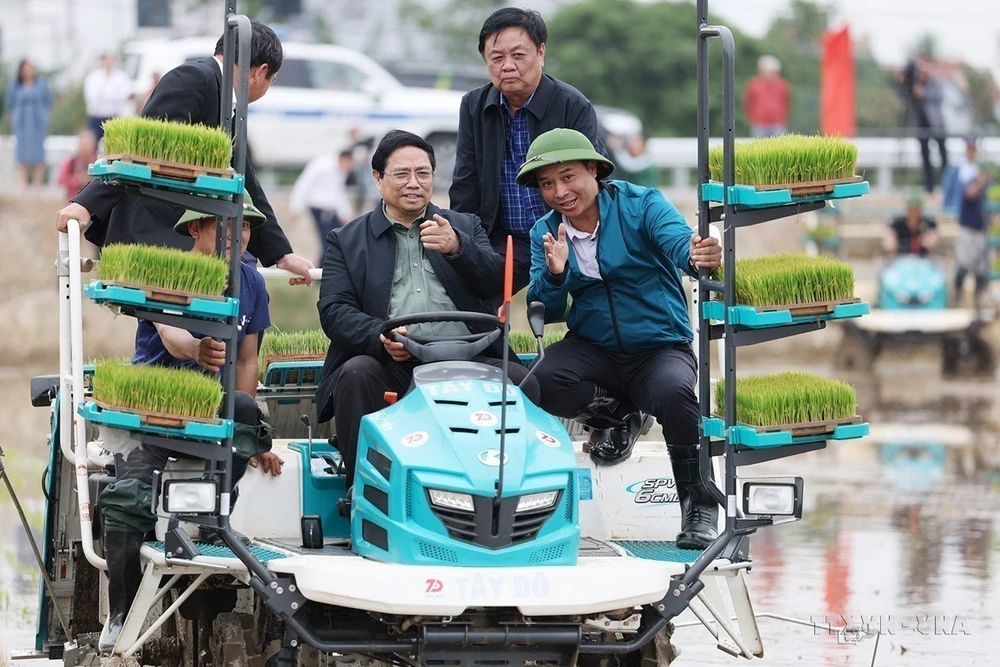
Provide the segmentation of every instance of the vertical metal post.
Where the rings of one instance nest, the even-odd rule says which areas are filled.
[[[223,79],[220,102],[220,125],[233,134],[235,150],[232,164],[235,172],[246,175],[246,143],[245,120],[247,115],[250,56],[251,26],[248,17],[236,15],[236,0],[227,0],[223,44]],[[240,295],[241,261],[242,252],[241,243],[243,216],[242,210],[243,196],[242,192],[233,197],[236,213],[217,226],[216,250],[220,255],[224,255],[227,236],[230,240],[229,263],[230,274],[226,295],[238,299]],[[226,359],[222,374],[224,393],[223,418],[233,420],[235,409],[235,388],[239,311],[227,320],[230,330],[226,343]],[[223,442],[227,455],[222,464],[222,487],[220,493],[220,526],[227,526],[232,488],[232,437]],[[239,69],[235,123],[234,128],[233,89],[234,68],[237,64]]]
[[[701,185],[709,181],[710,175],[708,169],[708,40],[701,36],[701,29],[708,25],[708,0],[698,0],[698,188],[698,237],[709,238],[708,203],[702,195]],[[712,342],[711,331],[711,322],[705,319],[704,311],[705,302],[712,297],[712,292],[701,285],[701,280],[709,278],[709,272],[705,269],[698,269],[698,378],[698,402],[701,407],[701,418],[711,417]],[[701,439],[701,468],[706,471],[711,462],[709,451],[711,444],[708,438],[703,435]]]
[[[725,424],[727,429],[736,423],[736,362],[735,329],[728,315],[735,302],[736,243],[736,227],[733,214],[734,208],[730,200],[730,189],[735,183],[734,149],[735,143],[735,49],[732,33],[725,26],[717,26],[723,53],[723,209],[724,260],[725,265],[724,300],[726,308],[725,335]],[[733,445],[727,435],[725,465],[726,521],[727,533],[735,527],[736,513],[736,466]]]
[[[697,211],[698,235],[706,239],[710,234],[709,203],[703,198],[702,185],[710,180],[708,161],[709,127],[709,78],[708,39],[702,35],[702,30],[707,26],[708,14],[708,0],[697,0],[698,37],[697,46],[697,155],[698,162]],[[700,269],[698,281],[698,331],[699,398],[700,412],[703,421],[711,415],[711,322],[704,317],[704,305],[712,296],[711,290],[705,288],[701,281],[710,278],[710,273],[705,269]],[[707,488],[712,488],[709,473],[711,468],[710,437],[700,435],[699,465],[701,477]]]

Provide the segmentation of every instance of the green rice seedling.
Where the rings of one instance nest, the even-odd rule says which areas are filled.
[[[226,287],[228,276],[228,263],[223,259],[216,256],[146,245],[112,244],[103,249],[99,266],[100,277],[104,282],[112,281],[211,296],[221,295]]]
[[[737,260],[735,291],[736,304],[758,307],[801,304],[852,299],[854,295],[854,274],[851,265],[834,258],[789,254],[780,254],[768,256]],[[712,274],[719,281],[724,280],[725,268],[724,264]]]
[[[737,377],[736,388],[736,420],[743,424],[760,427],[848,419],[856,415],[857,402],[855,389],[846,383],[809,373],[797,372],[786,372],[777,374]],[[716,386],[716,407],[721,412],[725,403],[725,382],[719,382]]]
[[[217,169],[230,168],[232,153],[232,142],[230,136],[221,129],[198,124],[191,124],[140,117],[119,117],[104,122],[104,150],[107,155],[121,154],[161,161],[166,161]]]
[[[265,376],[268,364],[275,361],[287,360],[324,359],[331,341],[322,330],[309,330],[295,332],[268,332],[265,336],[259,352],[259,374],[262,382]]]
[[[151,412],[182,417],[211,418],[216,416],[223,397],[223,387],[216,378],[193,369],[155,366],[139,366],[114,362],[102,362],[96,366],[93,379],[93,397],[99,402],[128,411]]]
[[[1000,182],[991,186],[987,189],[986,196],[987,200],[991,202],[1000,202]]]
[[[757,139],[736,143],[735,148],[735,184],[756,186],[789,184],[848,178],[855,175],[858,153],[857,147],[849,141],[834,137],[786,135],[778,137]],[[709,167],[712,180],[721,182],[723,178],[723,146],[716,146],[709,151]]]
[[[529,354],[537,352],[537,342],[532,332],[521,330],[511,330],[510,335],[510,345],[514,352],[520,354]],[[565,329],[557,329],[547,331],[543,334],[542,343],[546,348],[553,344],[562,340],[566,333]]]

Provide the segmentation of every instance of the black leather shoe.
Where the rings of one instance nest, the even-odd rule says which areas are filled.
[[[631,456],[634,446],[640,435],[648,431],[652,421],[652,417],[637,411],[628,415],[623,426],[615,427],[609,429],[591,432],[589,456],[598,465],[613,465],[623,462]]]

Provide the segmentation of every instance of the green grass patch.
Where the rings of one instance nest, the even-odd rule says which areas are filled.
[[[738,422],[752,426],[767,426],[847,419],[855,416],[857,407],[856,392],[852,386],[840,381],[802,372],[786,372],[778,374],[747,376],[736,379],[736,418]],[[715,394],[717,410],[721,411],[725,403],[725,383],[720,381],[716,386]]]
[[[228,263],[218,256],[145,245],[114,244],[103,248],[99,265],[100,278],[104,281],[113,281],[212,296],[222,295],[228,280]]]
[[[812,257],[794,254],[780,254],[769,256],[737,260],[735,286],[737,304],[757,307],[798,304],[852,299],[854,295],[854,272],[850,265],[837,259],[829,257]],[[724,265],[714,272],[714,277],[721,282],[725,278]]]
[[[123,154],[155,160],[167,161],[218,169],[225,169],[231,166],[232,145],[230,136],[221,129],[198,124],[191,124],[140,117],[119,117],[104,122],[104,150],[107,155]]]
[[[757,139],[735,143],[735,183],[743,185],[775,185],[848,178],[855,175],[858,153],[857,147],[849,141],[834,137],[786,135],[778,137]],[[709,166],[712,180],[723,181],[723,154],[722,145],[709,150]]]
[[[96,365],[93,382],[93,395],[95,400],[127,410],[153,412],[184,417],[212,418],[217,415],[223,396],[223,387],[216,378],[192,369],[155,366],[139,366],[114,362],[102,362]]]
[[[520,330],[511,330],[510,335],[510,345],[514,352],[520,354],[534,353],[537,352],[537,342],[534,336],[530,331]],[[566,330],[550,330],[543,333],[543,346],[547,348],[551,345],[565,338]]]

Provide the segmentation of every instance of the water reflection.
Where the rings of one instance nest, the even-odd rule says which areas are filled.
[[[858,389],[859,410],[873,425],[872,439],[833,444],[826,450],[753,468],[749,474],[800,475],[805,478],[806,516],[798,524],[761,530],[752,540],[754,567],[749,579],[756,612],[772,612],[820,624],[817,630],[765,618],[760,624],[765,650],[765,663],[844,666],[893,665],[933,664],[941,667],[996,664],[992,654],[1000,645],[1000,575],[990,569],[1000,551],[997,539],[1000,409],[996,381],[947,382],[936,376],[881,370],[848,378]],[[702,627],[679,628],[675,639],[683,653],[680,664],[721,666],[734,664],[734,659],[715,649],[715,642]],[[864,621],[872,631],[882,629],[876,654],[875,636],[837,634],[836,627]],[[684,614],[680,622],[694,619]]]

